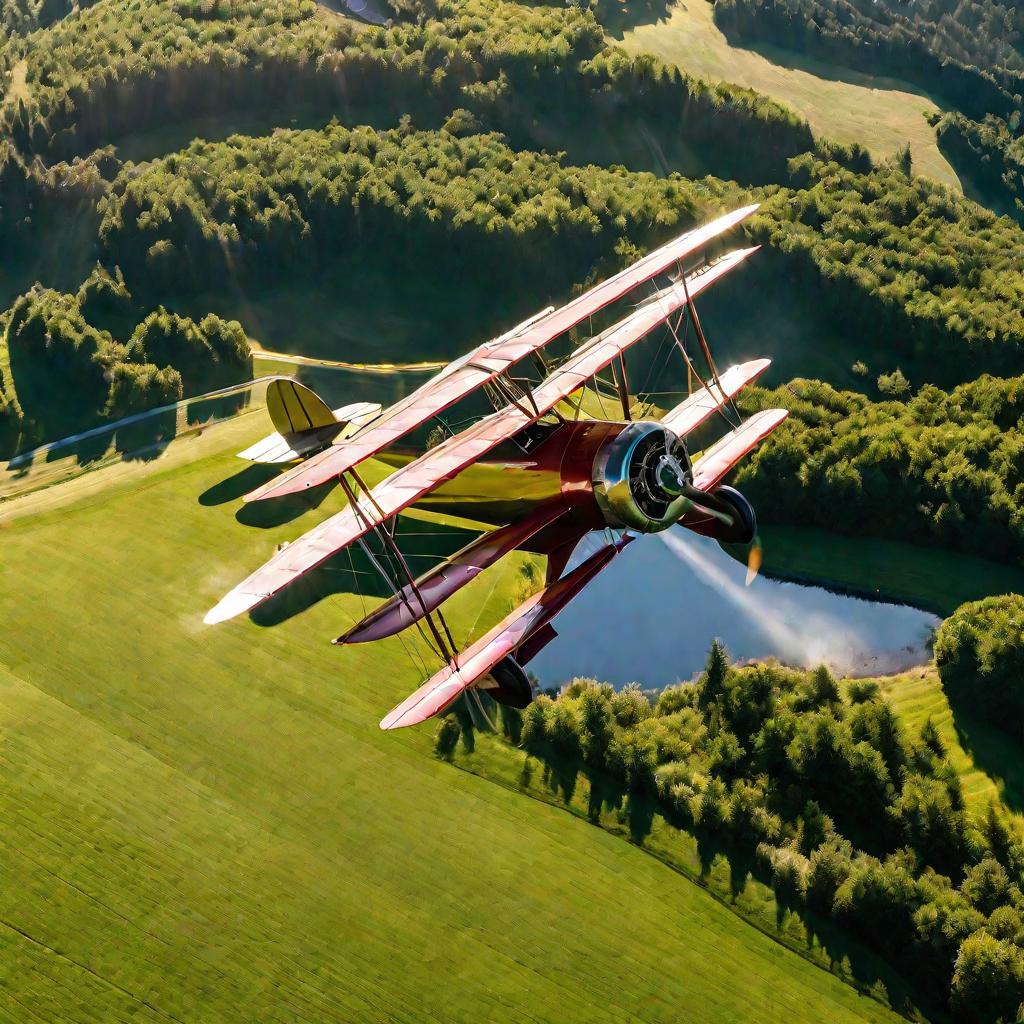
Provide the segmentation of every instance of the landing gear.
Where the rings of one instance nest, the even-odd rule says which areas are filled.
[[[532,686],[526,672],[511,656],[507,656],[497,663],[491,670],[488,676],[478,684],[478,688],[500,704],[523,710],[530,704],[533,698]]]

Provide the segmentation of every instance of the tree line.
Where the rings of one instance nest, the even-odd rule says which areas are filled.
[[[991,597],[963,605],[942,624],[936,636],[935,659],[945,689],[977,715],[1005,732],[1018,743],[1024,738],[1024,596],[1011,594]]]
[[[984,196],[986,204],[1008,212],[1019,221],[1024,221],[1024,140],[1017,136],[1006,120],[990,115],[981,121],[973,121],[956,111],[943,116],[935,126],[939,147],[951,162]],[[1009,123],[1016,124],[1019,119],[1015,117]]]
[[[536,148],[537,118],[551,120],[541,134],[586,148],[588,122],[629,138],[621,119],[645,121],[659,138],[684,139],[695,151],[708,146],[719,173],[751,183],[781,179],[787,158],[814,146],[809,126],[781,105],[742,88],[702,83],[651,57],[634,58],[605,44],[602,27],[586,7],[477,0],[443,0],[416,8],[416,17],[379,27],[332,18],[310,0],[299,3],[203,3],[198,0],[99,0],[96,5],[10,46],[2,57],[8,69],[19,59],[26,60],[26,93],[2,112],[9,133],[23,151],[57,159],[84,154],[151,120],[173,121],[222,110],[273,110],[292,103],[332,112],[355,110],[357,117],[393,123],[409,111],[438,125],[457,107],[469,107],[485,127],[506,133],[518,148]]]
[[[0,320],[7,345],[9,376],[0,376],[0,450],[7,456],[15,450],[108,419],[117,419],[177,401],[181,398],[252,378],[252,360],[247,338],[239,324],[209,314],[197,322],[160,307],[141,319],[124,342],[96,324],[131,311],[131,297],[121,276],[98,267],[75,294],[37,286],[17,298]]]
[[[820,381],[796,380],[775,391],[752,388],[741,400],[746,411],[785,404],[792,416],[741,465],[735,480],[753,501],[762,520],[813,525],[843,533],[899,538],[915,543],[946,547],[993,559],[1024,562],[1024,377],[997,378],[986,375],[947,392],[925,385],[909,401],[873,401],[859,393],[840,391]]]
[[[994,806],[980,822],[967,813],[961,782],[931,721],[911,735],[871,681],[851,681],[844,691],[824,667],[806,673],[770,663],[735,668],[716,640],[698,683],[669,687],[653,700],[634,686],[617,692],[589,680],[575,680],[557,699],[541,696],[507,729],[523,748],[558,771],[582,771],[590,777],[594,793],[610,782],[636,800],[652,800],[670,823],[718,840],[740,866],[750,856],[769,875],[782,901],[830,918],[882,955],[933,1004],[938,1003],[963,1024],[1014,1020],[1024,997],[1024,847]],[[438,733],[439,752],[449,752],[460,731],[452,719]]]
[[[182,287],[231,259],[278,270],[321,258],[344,238],[348,247],[390,245],[421,255],[458,236],[460,258],[530,266],[559,280],[567,267],[582,268],[611,251],[619,238],[640,246],[656,244],[700,215],[749,198],[725,182],[567,164],[557,156],[513,149],[497,134],[463,134],[454,117],[451,130],[415,131],[410,125],[387,131],[331,125],[322,130],[280,131],[269,137],[234,137],[222,143],[199,142],[164,159],[122,170],[101,202],[101,238],[110,258],[131,274],[157,275],[167,286]],[[856,155],[827,158],[819,152],[790,159],[789,184],[752,192],[765,203],[749,231],[772,247],[773,274],[787,281],[798,312],[801,301],[831,312],[838,327],[854,338],[864,329],[892,339],[893,347],[944,367],[962,368],[966,357],[977,371],[1014,372],[1024,351],[1024,281],[1018,264],[1024,236],[1018,224],[997,217],[954,192],[888,164],[865,173],[850,166]]]
[[[1024,19],[1018,5],[990,0],[928,0],[910,5],[890,0],[715,0],[714,19],[728,37],[767,42],[837,62],[862,71],[908,80],[942,96],[972,118],[980,119],[991,113],[1007,118],[1020,108],[1024,84],[1024,58],[1020,49]]]

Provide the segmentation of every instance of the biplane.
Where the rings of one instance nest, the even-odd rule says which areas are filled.
[[[346,507],[276,553],[210,610],[204,621],[218,623],[254,609],[339,552],[358,544],[387,582],[391,596],[333,642],[346,645],[376,641],[415,627],[439,657],[442,668],[381,720],[383,730],[418,724],[448,709],[463,693],[520,709],[534,698],[525,666],[557,635],[551,620],[618,555],[634,536],[680,526],[725,542],[751,545],[756,535],[756,513],[741,493],[723,482],[729,471],[787,417],[784,409],[767,409],[740,421],[733,399],[768,368],[769,359],[754,359],[717,372],[693,300],[748,258],[757,248],[739,249],[708,260],[710,244],[758,209],[750,205],[683,234],[557,309],[550,307],[446,366],[441,372],[387,410],[365,405],[332,411],[309,390],[293,382],[282,383],[267,399],[276,433],[241,454],[256,461],[306,460],[245,496],[246,501],[268,501],[338,481],[348,501]],[[514,550],[546,555],[545,586],[471,645],[460,650],[444,616],[443,603]],[[459,481],[479,466],[494,466],[500,486],[492,496],[474,494],[474,518],[489,525],[485,533],[427,572],[415,576],[396,538],[396,517],[429,500],[431,509],[459,508]],[[684,401],[658,416],[637,418],[626,372],[625,352],[660,327],[685,364],[690,390]],[[494,409],[404,464],[372,488],[365,484],[359,466],[444,414],[455,403],[482,392]],[[558,363],[549,362],[546,347],[660,276],[669,279],[617,321],[589,336]],[[585,397],[607,370],[616,414],[604,419],[585,414]],[[687,436],[718,415],[729,430],[695,457],[689,450]],[[570,560],[581,540],[592,533],[607,542],[570,570]],[[365,542],[374,535],[385,556],[374,556]]]

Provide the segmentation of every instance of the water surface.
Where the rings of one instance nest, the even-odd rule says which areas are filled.
[[[941,619],[914,608],[861,599],[813,587],[758,577],[749,588],[744,585],[745,569],[712,541],[676,528],[664,534],[637,538],[553,623],[560,636],[528,665],[544,686],[557,686],[575,676],[592,677],[619,686],[635,681],[650,689],[689,679],[702,668],[711,639],[719,636],[736,662],[772,656],[789,665],[812,667],[824,662],[838,674],[859,676],[898,671],[929,660],[928,640]],[[589,537],[575,554],[577,563],[603,541]]]

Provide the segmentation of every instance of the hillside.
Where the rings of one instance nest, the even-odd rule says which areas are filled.
[[[806,120],[816,135],[831,138],[845,144],[860,143],[877,159],[885,159],[909,145],[917,173],[959,189],[959,176],[942,153],[927,118],[941,111],[932,98],[903,81],[835,67],[833,63],[768,45],[749,46],[749,40],[730,40],[715,23],[713,2],[704,0],[648,5],[632,0],[618,20],[609,19],[613,39],[632,54],[651,53],[702,78],[745,86],[784,104]]]
[[[223,586],[313,517],[261,529],[240,521],[235,451],[260,435],[265,423],[256,412],[171,446],[157,461],[107,469],[4,505],[0,698],[5,730],[3,804],[5,825],[4,976],[0,1015],[7,1019],[132,1020],[387,1019],[620,1020],[642,1004],[647,1020],[674,1020],[682,1004],[693,1021],[893,1021],[880,1005],[736,919],[726,907],[640,850],[504,788],[452,770],[431,757],[429,732],[379,733],[376,719],[415,683],[416,673],[392,644],[342,652],[328,644],[360,599],[334,597],[269,630],[250,622],[213,630],[201,626],[201,615]],[[493,618],[517,581],[512,574],[471,589],[451,619],[458,630],[469,630],[493,581]],[[607,911],[609,897],[629,908],[629,929]]]
[[[593,0],[376,0],[386,17],[362,19],[313,0],[0,0],[0,719],[3,723],[0,1021],[492,1021],[893,1022],[996,1024],[1024,1004],[1024,859],[1019,761],[1024,592],[1024,244],[1020,16],[997,1],[925,0],[909,12],[891,0]],[[891,679],[849,683],[772,664],[721,669],[659,698],[581,684],[498,719],[497,735],[471,728],[461,705],[438,726],[382,734],[376,723],[429,673],[423,645],[413,636],[355,648],[328,643],[388,592],[363,551],[337,558],[244,621],[205,628],[202,614],[248,571],[345,503],[336,486],[277,503],[243,504],[242,496],[277,472],[233,457],[269,430],[261,391],[269,375],[294,372],[336,406],[360,399],[390,404],[447,362],[549,304],[562,303],[688,228],[752,201],[761,208],[722,244],[762,248],[699,305],[719,365],[769,355],[773,366],[738,402],[738,415],[785,406],[791,417],[732,477],[757,504],[767,572],[941,613],[939,662]],[[541,582],[537,559],[517,554],[460,593],[445,610],[460,642],[480,635]],[[655,415],[686,392],[669,333],[630,354],[631,397]],[[465,544],[477,524],[415,510],[397,520],[397,537],[416,568]],[[626,312],[636,292],[544,350],[552,364]],[[424,445],[478,417],[484,400],[455,407],[410,438]],[[403,449],[365,466],[371,484],[408,455]],[[717,436],[713,422],[688,441],[695,452]]]

